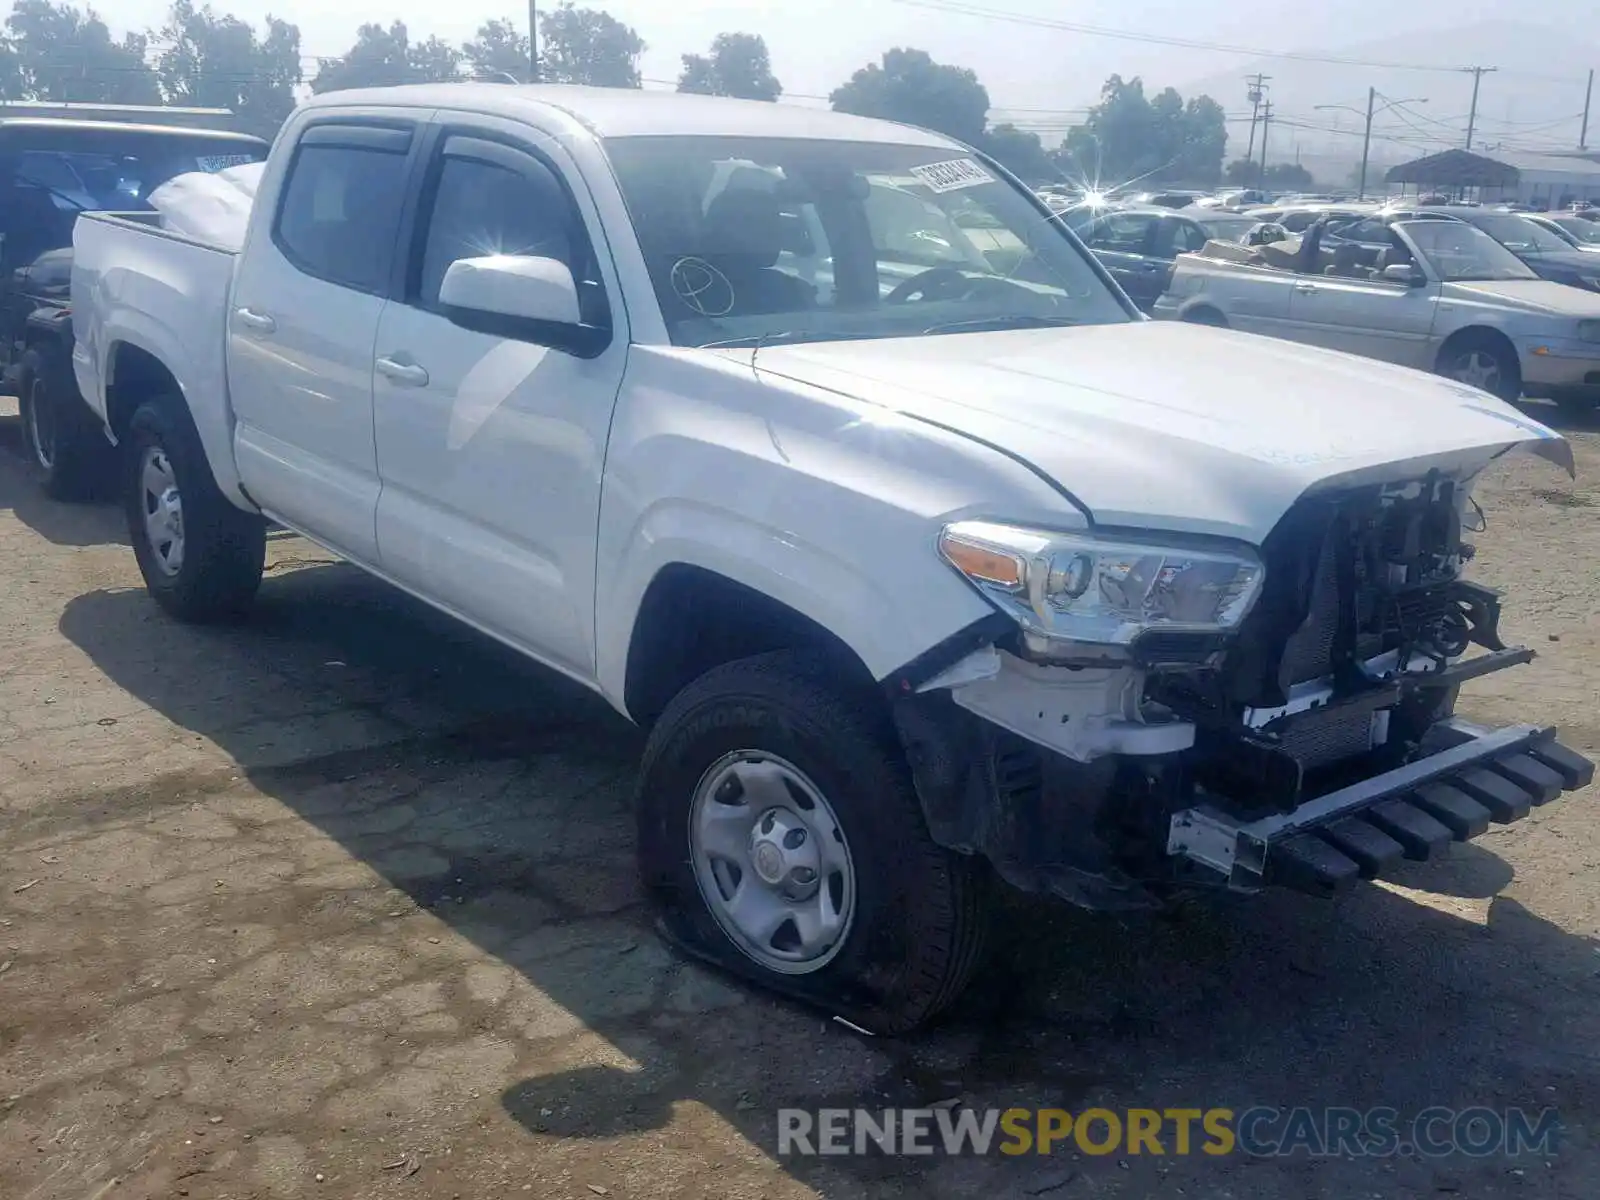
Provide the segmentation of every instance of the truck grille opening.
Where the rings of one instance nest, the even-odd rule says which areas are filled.
[[[1453,589],[1471,548],[1462,546],[1457,486],[1450,480],[1436,476],[1404,487],[1363,489],[1299,502],[1280,522],[1263,546],[1268,588],[1241,631],[1239,641],[1224,668],[1231,700],[1254,708],[1284,705],[1290,687],[1334,676],[1391,650],[1450,657],[1465,650],[1467,626]]]
[[[1310,772],[1367,752],[1373,744],[1376,715],[1371,710],[1331,710],[1320,719],[1298,724],[1285,733],[1280,744],[1281,749],[1299,762],[1302,770]]]

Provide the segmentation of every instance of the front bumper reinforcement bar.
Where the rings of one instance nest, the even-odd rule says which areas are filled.
[[[1446,731],[1460,740],[1442,751],[1304,803],[1291,812],[1241,821],[1210,805],[1197,805],[1172,816],[1167,851],[1220,873],[1231,887],[1247,890],[1274,885],[1318,895],[1336,894],[1362,879],[1375,879],[1403,859],[1427,860],[1453,841],[1465,841],[1481,835],[1491,823],[1509,824],[1565,792],[1585,787],[1593,780],[1594,763],[1557,742],[1555,730],[1526,725],[1490,730],[1452,719]]]

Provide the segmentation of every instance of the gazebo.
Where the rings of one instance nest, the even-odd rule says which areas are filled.
[[[1468,190],[1514,190],[1519,186],[1520,174],[1517,168],[1506,163],[1461,149],[1451,149],[1393,167],[1385,174],[1387,184],[1401,184],[1403,193],[1407,185],[1416,185],[1419,191],[1426,189],[1445,192],[1459,196]]]

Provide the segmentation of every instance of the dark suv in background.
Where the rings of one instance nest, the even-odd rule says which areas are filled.
[[[102,470],[104,439],[58,436],[91,418],[77,391],[71,365],[71,328],[68,301],[73,226],[80,212],[93,210],[148,211],[148,194],[176,175],[265,159],[268,142],[243,132],[158,123],[144,110],[129,110],[128,119],[42,116],[0,105],[0,384],[18,397],[26,446],[43,473],[45,490],[60,499],[86,494]]]

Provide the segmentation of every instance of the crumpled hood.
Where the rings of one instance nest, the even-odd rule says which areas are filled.
[[[1187,531],[1233,537],[1258,545],[1295,500],[1311,490],[1410,477],[1435,466],[1464,478],[1521,442],[1571,472],[1571,449],[1558,434],[1481,391],[1414,370],[1248,334],[1178,323],[1145,321],[1118,325],[797,344],[758,350],[759,374],[780,375],[851,396],[959,432],[1024,461],[1057,483],[1098,525]]]

